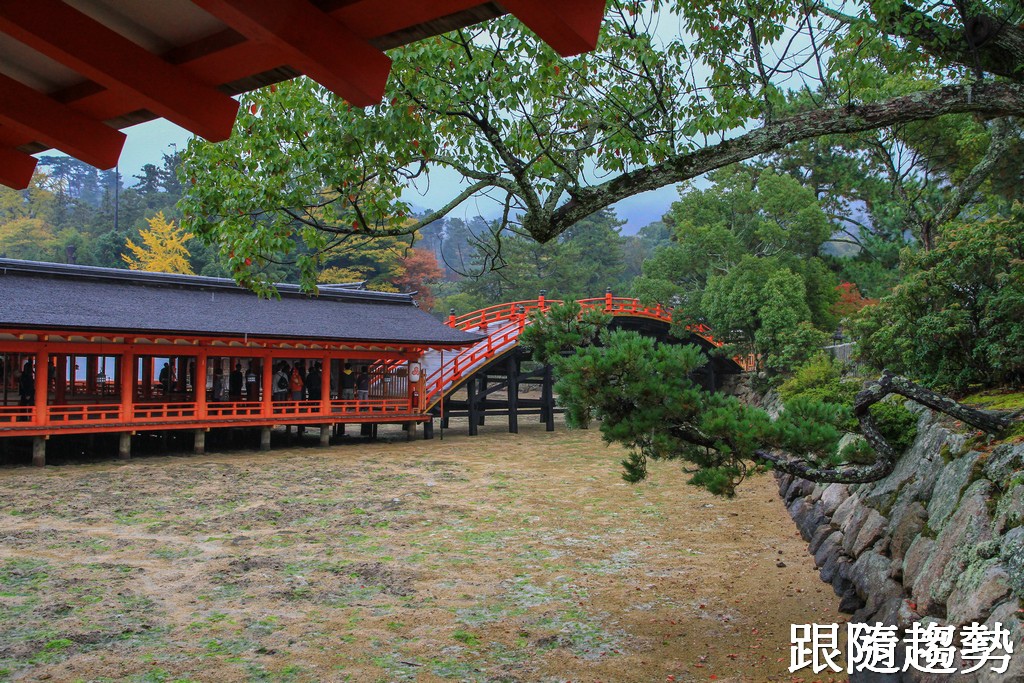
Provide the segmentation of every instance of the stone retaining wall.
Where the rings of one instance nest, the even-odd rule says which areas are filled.
[[[787,475],[778,475],[780,493],[802,536],[807,540],[822,580],[832,585],[841,602],[840,609],[852,614],[852,621],[900,626],[901,631],[916,621],[956,625],[979,622],[993,626],[997,621],[1010,631],[1015,650],[1009,669],[1004,675],[989,674],[987,665],[980,676],[953,674],[943,677],[909,673],[858,679],[897,681],[1024,681],[1024,632],[1019,600],[1024,592],[1024,443],[985,447],[983,437],[967,434],[955,423],[915,406],[921,412],[917,440],[900,459],[893,474],[875,483],[857,485],[817,484]]]

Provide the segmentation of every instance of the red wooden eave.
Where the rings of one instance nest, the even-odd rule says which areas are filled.
[[[391,66],[383,50],[510,12],[563,56],[594,49],[606,0],[284,0],[172,0],[184,9],[178,33],[215,28],[201,37],[179,44],[166,35],[156,36],[174,46],[154,52],[140,44],[162,27],[144,26],[135,37],[123,27],[145,23],[131,12],[146,12],[146,3],[82,0],[73,7],[59,0],[0,0],[0,32],[29,48],[38,58],[23,61],[0,54],[12,68],[0,81],[0,183],[17,188],[27,187],[35,162],[29,154],[53,147],[103,169],[115,165],[124,139],[115,129],[163,116],[210,141],[229,137],[238,104],[229,96],[304,73],[358,107],[379,103]],[[81,76],[80,82],[45,88],[38,83],[67,81],[67,68]],[[196,17],[205,17],[211,23],[191,26]]]

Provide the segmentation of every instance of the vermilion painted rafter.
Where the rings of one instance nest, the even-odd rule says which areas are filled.
[[[515,16],[562,56],[567,57],[593,50],[596,46],[605,9],[605,0],[501,0],[499,4]]]
[[[101,169],[111,168],[116,165],[126,137],[123,133],[65,106],[19,82],[0,73],[0,91],[5,94],[0,100],[0,121],[14,131],[20,131],[40,141]]]
[[[237,102],[208,85],[197,81],[173,66],[100,23],[59,0],[0,0],[0,30],[49,57],[77,71],[95,82],[112,89],[129,89],[135,93],[141,106],[210,140],[223,140],[230,136],[238,106]]]
[[[26,188],[30,182],[37,162],[35,158],[11,147],[0,145],[0,183],[9,187],[17,189]]]
[[[347,27],[305,0],[192,0],[198,5],[252,40],[269,43],[282,52],[291,65],[356,106],[369,106],[380,103],[391,67],[391,60],[382,52],[358,36]]]
[[[436,0],[429,2],[421,0],[357,0],[329,12],[333,17],[350,28],[355,33],[367,39],[374,38],[396,32],[464,11],[481,4],[481,0]]]

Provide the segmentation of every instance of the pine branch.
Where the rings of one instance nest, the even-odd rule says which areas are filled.
[[[816,482],[852,484],[876,481],[887,476],[894,470],[899,453],[892,447],[878,429],[869,411],[870,406],[893,394],[900,395],[989,433],[999,435],[1011,426],[1011,419],[1005,416],[971,408],[919,385],[904,377],[884,371],[880,378],[863,389],[855,399],[853,411],[858,420],[861,433],[876,452],[878,459],[870,465],[841,465],[833,467],[823,467],[807,460],[779,451],[756,450],[755,457],[771,463],[777,470]]]

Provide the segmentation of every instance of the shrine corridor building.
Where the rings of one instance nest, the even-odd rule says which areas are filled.
[[[261,430],[261,446],[269,449],[271,428],[280,425],[317,425],[325,445],[335,425],[399,423],[414,431],[416,424],[428,420],[420,362],[426,351],[462,348],[478,342],[483,336],[451,328],[417,307],[410,295],[367,291],[351,285],[324,285],[314,297],[303,293],[294,285],[277,285],[280,299],[263,299],[225,279],[0,259],[0,380],[4,389],[0,401],[0,438],[32,437],[34,464],[45,465],[46,441],[55,435],[120,433],[120,457],[130,457],[132,434],[150,431],[193,430],[196,452],[202,452],[209,429],[246,427]],[[305,370],[323,367],[319,395],[275,399],[274,371],[282,363]],[[340,389],[345,369],[370,375],[367,398],[345,398]],[[233,370],[245,378],[225,400],[213,400],[215,372],[227,383]]]

